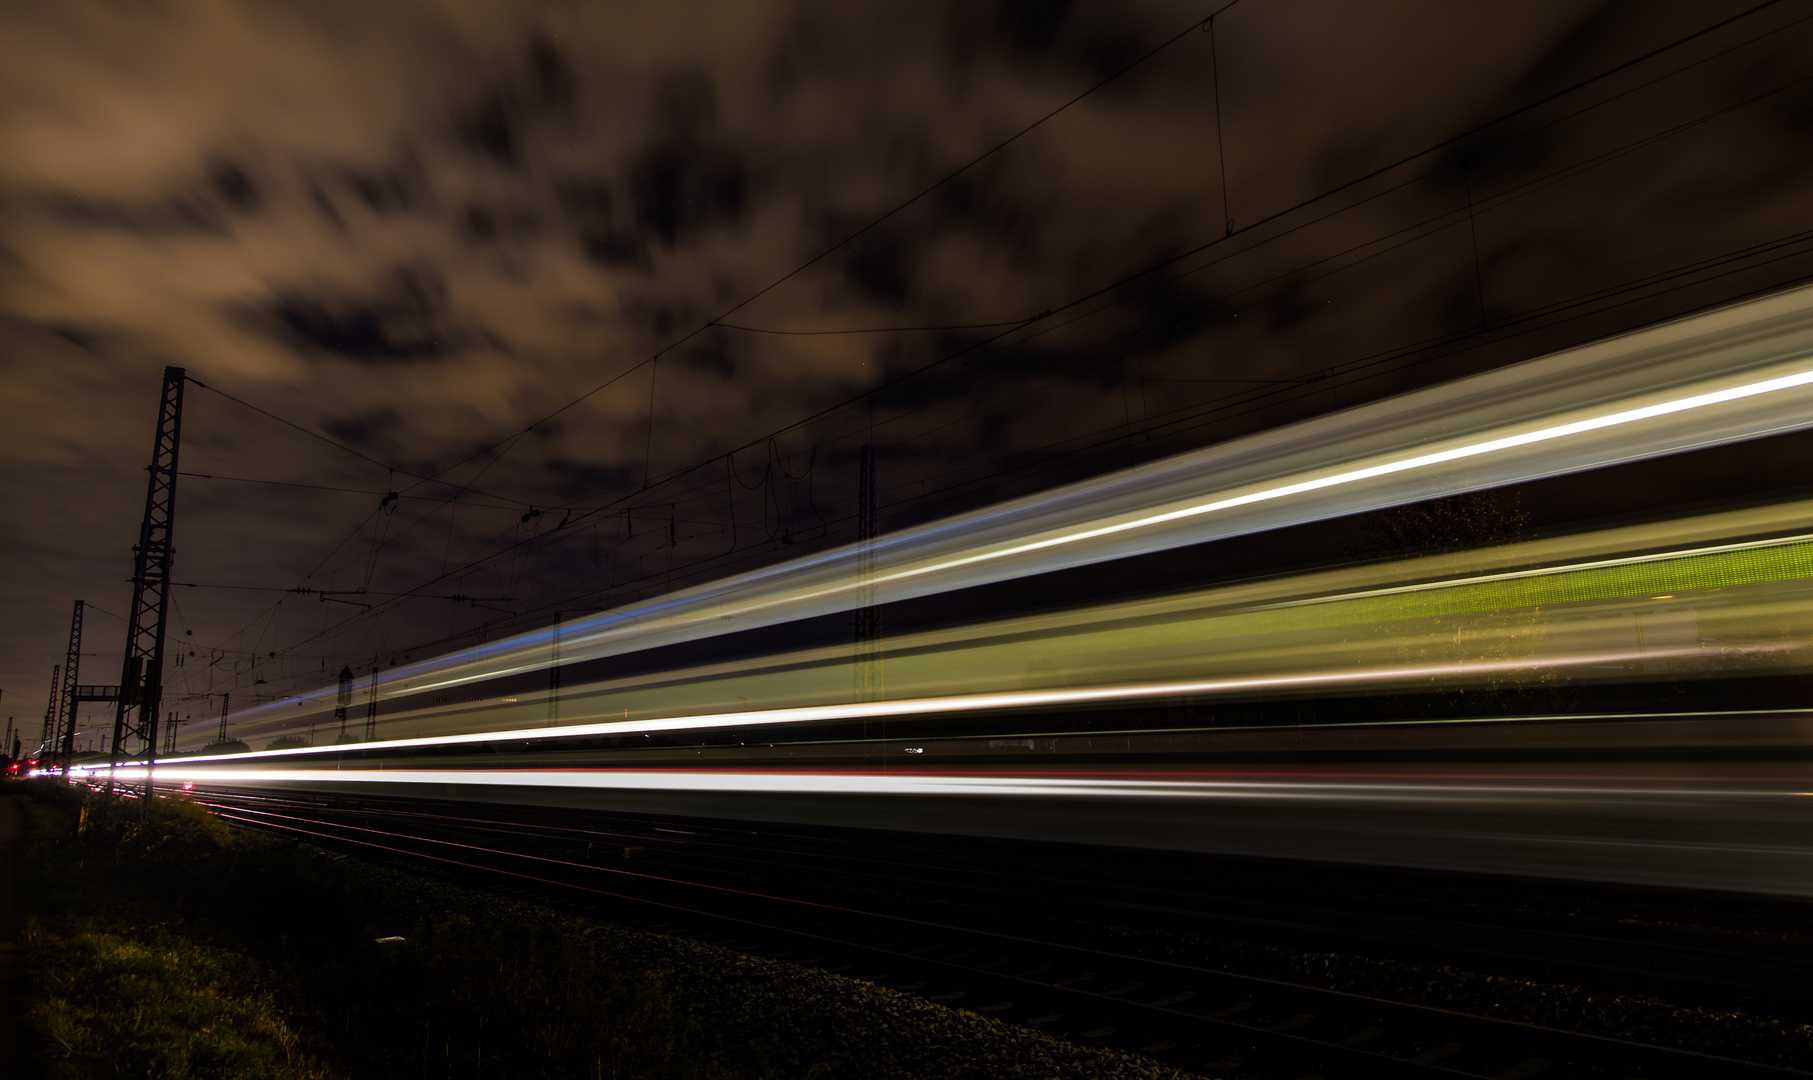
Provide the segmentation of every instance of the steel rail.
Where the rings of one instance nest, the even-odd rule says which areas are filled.
[[[1210,985],[1244,998],[1256,989],[1280,998],[1330,1005],[1348,1012],[1391,1017],[1397,1023],[1509,1046],[1540,1049],[1561,1061],[1588,1061],[1657,1067],[1663,1075],[1738,1077],[1805,1077],[1811,1073],[1691,1051],[1555,1029],[1142,957],[865,910],[441,839],[214,802],[204,794],[199,800],[229,820],[253,827],[362,847],[488,875],[499,875],[562,891],[576,892],[794,939],[946,974],[964,982],[1150,1028],[1184,1032],[1219,1043],[1238,1042],[1289,1060],[1337,1067],[1367,1075],[1454,1077],[1482,1075],[1283,1031],[977,968],[925,954],[781,924],[748,911],[726,913],[699,906],[616,891],[471,860],[475,857],[623,876],[748,904],[773,904],[811,913],[936,934],[944,943],[981,943],[1031,951],[1038,956],[1159,973],[1179,984]],[[425,844],[458,852],[459,856],[396,846],[396,842]]]

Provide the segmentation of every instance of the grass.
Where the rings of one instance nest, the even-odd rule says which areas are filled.
[[[32,1043],[25,1076],[175,1080],[564,1077],[624,1080],[758,1080],[769,1072],[760,1062],[710,1047],[659,971],[625,970],[587,941],[582,925],[551,920],[531,925],[475,923],[470,917],[399,909],[323,852],[230,830],[193,803],[162,799],[150,806],[37,781],[7,785],[26,808],[24,1015]],[[374,938],[400,934],[408,944],[387,949]]]
[[[78,918],[49,933],[40,924],[28,931],[26,945],[36,978],[24,1019],[40,1035],[42,1072],[51,1077],[206,1077],[236,1080],[266,1077],[325,1077],[333,1074],[297,1054],[299,1038],[244,960],[227,951],[209,948],[157,928],[135,928],[135,932],[115,934]]]

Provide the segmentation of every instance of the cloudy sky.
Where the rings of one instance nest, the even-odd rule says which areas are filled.
[[[0,713],[38,724],[75,598],[91,604],[83,681],[115,681],[161,370],[189,370],[177,514],[174,693],[278,694],[337,671],[435,651],[852,539],[859,447],[878,447],[883,526],[898,526],[1360,402],[1804,279],[1813,263],[1813,2],[1695,2],[1242,0],[1217,16],[1189,3],[451,2],[74,0],[0,6],[0,333],[5,441]]]

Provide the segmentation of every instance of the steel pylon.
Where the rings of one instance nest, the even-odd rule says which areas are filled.
[[[149,772],[156,754],[161,701],[169,577],[173,553],[174,514],[183,393],[186,380],[184,369],[172,366],[165,369],[144,514],[134,560],[133,591],[111,749],[112,767],[141,759],[147,769],[146,794],[150,794]]]

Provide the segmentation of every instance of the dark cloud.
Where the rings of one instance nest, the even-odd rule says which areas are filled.
[[[646,246],[637,235],[626,232],[621,232],[605,227],[587,229],[580,237],[580,244],[586,258],[604,268],[645,267],[649,264]]]
[[[898,305],[911,296],[914,258],[905,239],[887,230],[876,229],[846,247],[844,256],[845,276],[863,294],[886,303]]]
[[[999,0],[996,6],[997,27],[1004,39],[1016,49],[1027,52],[1041,52],[1048,46],[1064,24],[1073,6],[1069,0]]]
[[[462,217],[463,230],[466,236],[476,242],[520,241],[537,233],[541,227],[541,221],[534,211],[513,207],[489,207],[470,205],[464,211]]]
[[[52,205],[58,216],[75,226],[100,230],[113,230],[156,236],[178,236],[186,234],[223,235],[227,232],[226,216],[220,208],[201,198],[190,196],[175,196],[152,203],[135,205],[117,201],[68,196],[54,199]]]
[[[64,341],[78,348],[88,351],[94,351],[99,344],[100,336],[95,331],[78,325],[66,323],[59,323],[45,327],[47,331]]]
[[[397,163],[368,169],[348,168],[342,172],[343,184],[371,212],[381,215],[406,213],[422,207],[427,202],[429,187],[420,163],[411,155],[406,154]]]
[[[679,359],[692,369],[711,373],[728,382],[735,380],[737,366],[735,356],[736,351],[731,339],[720,334],[711,339],[682,348],[677,354]]]
[[[209,179],[218,195],[232,208],[243,213],[256,210],[260,203],[260,191],[250,176],[238,165],[229,161],[216,162],[209,172]]]
[[[552,41],[538,34],[530,43],[529,60],[537,102],[550,110],[562,110],[572,107],[576,97],[576,76],[568,60]]]
[[[570,214],[583,220],[599,219],[608,221],[615,207],[615,201],[610,182],[602,178],[587,178],[583,179],[568,179],[557,182],[554,186],[556,197],[561,207]]]
[[[482,207],[472,206],[465,210],[465,225],[467,234],[474,239],[482,241],[497,239],[499,230],[499,224],[495,215],[490,211]]]
[[[650,148],[631,165],[628,184],[637,224],[669,248],[696,238],[697,234],[718,226],[733,226],[742,220],[747,207],[748,175],[735,153],[726,149],[679,141]]]
[[[364,362],[411,361],[445,357],[460,347],[468,335],[447,323],[446,284],[431,272],[400,268],[377,294],[364,298],[310,296],[298,290],[284,290],[269,304],[268,318],[284,339],[305,352]]]
[[[568,222],[576,229],[579,247],[589,261],[608,269],[631,267],[644,269],[648,264],[648,250],[643,235],[616,221],[617,202],[612,185],[607,179],[595,178],[569,178],[556,182],[554,189],[556,200]]]
[[[520,112],[502,90],[494,90],[487,93],[456,122],[456,130],[467,146],[480,155],[502,165],[513,166],[519,164],[521,135],[519,131]]]
[[[323,219],[339,230],[344,230],[346,225],[345,220],[329,194],[319,183],[311,182],[307,184],[308,196],[314,208]]]
[[[364,449],[370,449],[394,445],[400,424],[400,415],[394,408],[377,408],[350,417],[326,419],[321,425],[325,432],[341,442]]]

